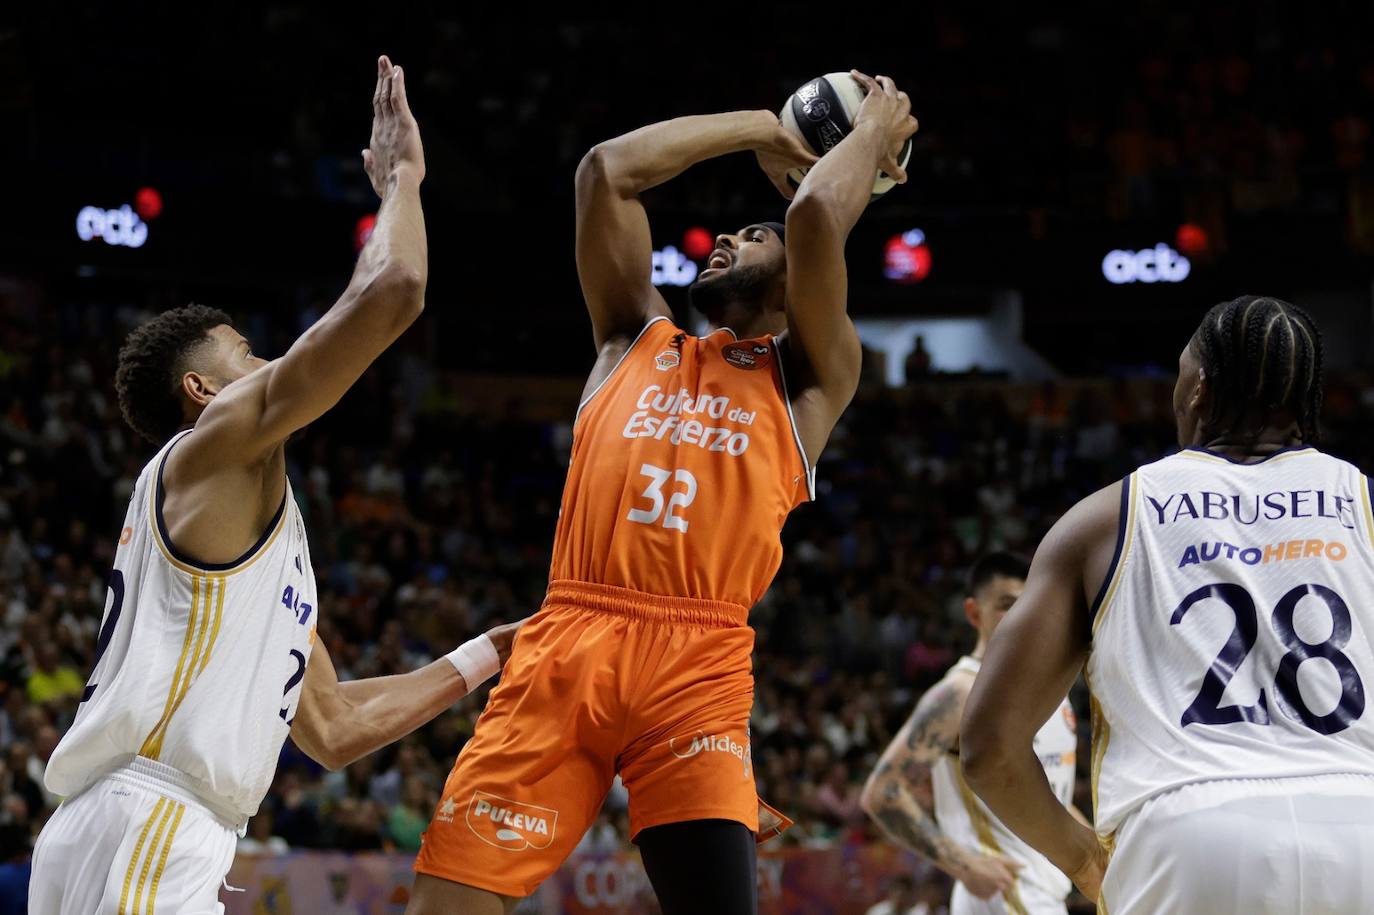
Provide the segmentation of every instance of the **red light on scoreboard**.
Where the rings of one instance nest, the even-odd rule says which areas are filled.
[[[714,248],[714,239],[710,232],[704,228],[699,226],[687,229],[683,238],[683,251],[689,257],[695,260],[699,260],[708,256]]]
[[[930,249],[925,243],[924,233],[918,229],[913,229],[889,239],[885,248],[884,274],[888,279],[898,283],[909,284],[919,283],[929,275],[932,264],[932,257]]]
[[[143,187],[137,191],[134,200],[134,210],[145,220],[153,220],[159,216],[163,208],[163,202],[160,192],[151,187]]]
[[[1206,253],[1210,246],[1210,238],[1202,227],[1192,223],[1184,223],[1177,229],[1175,243],[1179,251],[1188,256],[1196,258]]]

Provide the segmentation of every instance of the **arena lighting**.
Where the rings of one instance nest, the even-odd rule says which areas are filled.
[[[884,259],[884,276],[897,283],[912,284],[920,282],[928,276],[932,265],[931,249],[925,244],[926,238],[924,232],[919,229],[911,229],[899,235],[894,236],[886,243]]]
[[[1178,228],[1175,235],[1175,244],[1179,251],[1189,257],[1196,257],[1208,252],[1210,245],[1210,240],[1208,235],[1202,227],[1193,223],[1183,223]]]
[[[697,276],[698,270],[696,263],[672,246],[667,246],[660,250],[652,251],[652,262],[651,281],[656,286],[670,285],[675,286],[689,286]]]
[[[708,257],[714,248],[714,238],[708,230],[699,226],[686,229],[683,239],[683,249],[688,256],[696,261]]]
[[[162,213],[163,203],[160,192],[152,187],[145,186],[137,191],[134,202],[134,209],[144,220],[154,220]]]
[[[1117,249],[1109,252],[1102,261],[1102,272],[1105,279],[1112,284],[1119,285],[1137,282],[1152,284],[1157,282],[1176,283],[1185,280],[1191,272],[1191,261],[1162,241],[1152,248],[1135,251]]]
[[[107,245],[137,248],[144,246],[148,236],[148,225],[142,221],[129,204],[125,204],[119,208],[106,210],[95,206],[82,207],[76,218],[76,229],[78,237],[83,241],[91,241],[100,237]]]

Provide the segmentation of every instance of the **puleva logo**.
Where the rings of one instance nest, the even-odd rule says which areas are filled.
[[[552,809],[513,801],[482,791],[475,791],[469,804],[466,817],[469,828],[482,840],[496,847],[512,851],[522,851],[530,848],[545,849],[551,844],[555,833],[558,812]]]

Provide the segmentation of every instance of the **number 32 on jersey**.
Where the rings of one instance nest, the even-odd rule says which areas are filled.
[[[650,479],[641,496],[652,504],[646,508],[631,508],[626,517],[629,521],[649,525],[661,524],[663,528],[686,533],[690,522],[682,515],[677,513],[677,509],[686,509],[695,499],[698,489],[696,478],[690,471],[683,469],[669,470],[645,463],[640,467],[640,474]],[[665,489],[671,487],[671,494],[665,499]]]

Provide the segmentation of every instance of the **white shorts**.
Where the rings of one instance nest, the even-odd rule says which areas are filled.
[[[1099,909],[1113,915],[1366,915],[1374,911],[1374,803],[1374,777],[1355,775],[1253,780],[1220,780],[1184,786],[1149,800],[1122,823],[1104,880]]]
[[[239,830],[187,794],[122,770],[96,781],[91,787],[64,802],[41,831],[33,856],[29,903],[29,915],[151,915],[155,912],[183,915],[220,915],[225,909],[218,899],[220,887],[233,861]]]
[[[1012,893],[994,895],[987,899],[980,899],[969,891],[962,883],[956,882],[952,893],[949,911],[950,915],[1066,915],[1066,905],[1063,897],[1055,898],[1034,885],[1018,880]]]

